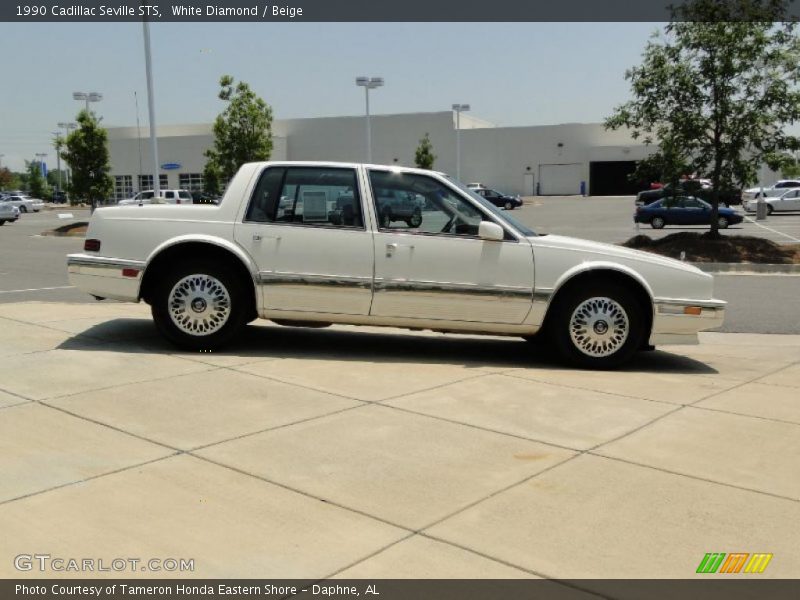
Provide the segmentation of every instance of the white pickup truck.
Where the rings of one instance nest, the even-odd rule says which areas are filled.
[[[159,205],[100,208],[92,215],[83,253],[67,257],[70,282],[93,297],[150,303],[157,328],[177,346],[198,350],[215,349],[232,340],[245,324],[259,317],[287,325],[321,325],[338,323],[529,337],[541,332],[567,360],[589,368],[609,368],[625,362],[637,351],[664,343],[692,343],[698,331],[721,326],[725,303],[712,297],[713,277],[685,263],[616,246],[553,235],[539,235],[446,175],[429,171],[388,166],[325,162],[269,162],[243,164],[219,205]],[[382,200],[399,194],[419,199],[419,219],[387,220]]]

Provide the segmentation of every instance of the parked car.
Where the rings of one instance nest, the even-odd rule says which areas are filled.
[[[713,187],[709,179],[682,179],[675,185],[668,183],[658,188],[652,188],[638,193],[635,202],[635,206],[644,206],[666,197],[675,196],[693,196],[708,202],[712,201]],[[719,198],[720,204],[731,205],[739,204],[742,200],[742,191],[737,189],[720,190]]]
[[[38,212],[44,207],[44,203],[42,200],[22,195],[12,195],[6,197],[3,201],[17,207],[21,213]]]
[[[68,202],[68,197],[65,191],[60,191],[56,190],[52,192],[51,198],[51,202],[58,204],[64,204]]]
[[[512,210],[523,205],[523,202],[520,196],[512,196],[487,188],[475,188],[473,191],[498,207],[504,208],[506,210]]]
[[[422,210],[429,206],[425,198],[420,195],[409,191],[388,189],[382,189],[376,197],[376,203],[380,225],[389,228],[393,222],[403,221],[409,228],[419,228],[423,220]],[[352,202],[352,195],[349,200]]]
[[[160,190],[157,198],[153,190],[146,190],[138,193],[129,199],[119,200],[118,206],[133,205],[156,204],[193,204],[194,202],[192,195],[188,190],[177,189],[171,190]]]
[[[800,180],[790,179],[786,180],[780,180],[771,185],[768,186],[748,188],[742,192],[742,202],[755,200],[761,197],[762,189],[764,193],[764,197],[777,197],[785,190],[800,187]]]
[[[19,209],[12,204],[0,200],[0,226],[4,225],[7,222],[14,222],[18,220],[19,216]]]
[[[699,198],[683,196],[665,198],[646,205],[637,207],[634,217],[634,222],[650,224],[653,229],[660,229],[667,225],[710,225],[711,211],[711,205]],[[727,207],[718,207],[717,225],[723,229],[733,224],[737,224],[743,222],[743,216],[732,209]]]
[[[340,323],[510,336],[537,337],[576,365],[593,368],[611,368],[626,362],[638,351],[663,343],[693,343],[699,331],[722,325],[725,302],[713,298],[713,277],[686,263],[617,246],[553,235],[539,235],[500,209],[445,176],[419,169],[332,162],[261,162],[242,165],[219,205],[159,206],[98,208],[91,217],[83,252],[67,256],[70,284],[95,297],[148,303],[159,332],[177,346],[198,351],[216,349],[233,340],[245,324],[259,317],[294,326]],[[400,193],[429,203],[418,228],[380,218],[379,199]],[[339,197],[343,203],[334,211],[327,205]],[[294,198],[290,210],[279,201],[284,197]]]
[[[783,191],[779,190],[772,190],[770,194],[762,200],[766,203],[767,214],[771,214],[776,211],[800,211],[800,189],[790,189],[786,192],[784,187]],[[759,199],[750,199],[743,202],[743,207],[748,212],[756,212]]]
[[[485,187],[482,183],[478,182],[472,182],[466,184],[466,187],[473,190],[481,189],[485,189]]]

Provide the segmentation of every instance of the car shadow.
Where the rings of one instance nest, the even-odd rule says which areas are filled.
[[[450,334],[425,335],[411,331],[388,330],[384,332],[368,331],[358,327],[315,328],[279,326],[265,320],[246,327],[232,343],[212,355],[258,359],[269,358],[283,358],[394,363],[419,363],[456,365],[470,368],[485,367],[508,368],[544,368],[558,370],[576,370],[561,362],[546,339],[535,339],[529,342],[517,337],[505,337]],[[91,352],[92,351],[208,357],[210,353],[192,353],[177,349],[159,335],[151,319],[117,318],[95,325],[63,342],[57,348]],[[695,374],[705,375],[719,373],[715,369],[693,358],[665,351],[639,352],[620,372],[641,372]]]

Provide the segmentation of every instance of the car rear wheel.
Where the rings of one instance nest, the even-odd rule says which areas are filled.
[[[19,208],[20,213],[27,213],[28,211],[27,207],[23,205],[22,204]]]
[[[767,205],[767,213],[768,215],[772,215],[774,208],[772,205],[768,204]]]
[[[724,229],[728,228],[729,224],[729,222],[728,218],[724,216],[719,216],[717,222],[718,226],[720,229]]]
[[[665,222],[664,218],[657,216],[652,218],[651,223],[651,227],[655,229],[660,229],[664,227],[665,226]]]
[[[170,270],[158,283],[153,299],[151,310],[154,321],[160,332],[175,345],[188,350],[205,351],[218,349],[230,341],[246,323],[248,315],[246,307],[246,291],[244,285],[225,265],[218,262],[192,261]]]
[[[514,206],[514,204],[510,201],[506,201],[504,205],[505,210],[513,210]]]
[[[570,362],[583,368],[602,369],[614,368],[628,361],[642,345],[645,323],[642,317],[643,310],[633,293],[623,286],[616,284],[595,284],[571,291],[564,298],[560,298],[548,326],[549,333],[561,355]]]
[[[6,221],[4,220],[0,220],[0,226],[3,226],[4,225]]]

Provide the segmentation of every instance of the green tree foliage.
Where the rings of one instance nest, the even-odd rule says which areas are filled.
[[[41,172],[41,162],[37,161],[26,162],[28,177],[28,190],[31,196],[35,198],[44,199],[47,193],[47,183]]]
[[[647,44],[640,65],[627,71],[626,78],[630,81],[633,99],[617,108],[605,124],[610,128],[627,127],[647,144],[656,143],[678,149],[688,158],[690,172],[708,175],[713,182],[711,236],[718,236],[717,216],[720,190],[746,186],[755,181],[759,165],[777,152],[800,148],[800,140],[786,133],[785,126],[800,118],[800,93],[797,88],[800,58],[800,43],[795,33],[795,24],[787,21],[787,0],[689,0],[674,8],[671,22]]]
[[[415,163],[418,168],[431,170],[437,157],[433,153],[433,149],[429,134],[430,133],[426,133],[420,141],[415,153]]]
[[[217,97],[229,104],[216,119],[213,128],[215,145],[204,153],[208,160],[204,172],[205,190],[210,193],[219,193],[219,188],[230,180],[240,167],[247,162],[269,160],[272,150],[272,108],[261,98],[255,94],[247,83],[239,82],[234,85],[234,78],[224,74],[220,79],[221,89]],[[209,189],[209,185],[216,186],[215,190]]]
[[[2,167],[0,170],[0,190],[11,190],[15,189],[20,186],[19,181],[17,174],[12,172],[6,167]]]
[[[100,126],[96,117],[90,112],[82,110],[77,117],[78,128],[69,134],[65,143],[66,151],[62,153],[62,157],[68,164],[72,171],[71,190],[73,197],[84,200],[89,200],[93,210],[99,201],[111,196],[113,192],[113,182],[108,174],[110,170],[106,130]]]

